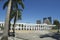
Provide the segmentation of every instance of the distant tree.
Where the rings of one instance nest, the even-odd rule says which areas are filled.
[[[58,25],[59,25],[59,21],[58,20],[54,20],[53,24]]]
[[[53,23],[55,26],[56,24],[56,27],[58,30],[59,33],[59,21],[58,20],[54,20]]]

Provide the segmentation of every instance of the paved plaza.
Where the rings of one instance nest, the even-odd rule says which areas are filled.
[[[16,35],[17,38],[20,38],[24,39],[22,38],[29,40],[56,40],[54,39],[49,37],[45,38],[40,38],[40,35],[42,35],[50,33],[51,32],[45,31],[19,31],[21,32],[17,32]]]
[[[57,40],[51,37],[40,38],[41,35],[43,35],[51,33],[52,32],[50,32],[46,30],[47,31],[16,31],[15,33],[15,37],[10,37],[7,39],[12,40]],[[1,38],[1,37],[0,36],[0,38]]]

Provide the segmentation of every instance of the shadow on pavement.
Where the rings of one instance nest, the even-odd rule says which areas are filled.
[[[2,34],[4,33],[0,33],[0,36],[4,35]]]
[[[50,34],[40,35],[40,38],[50,37],[56,39],[56,40],[60,40],[60,34],[58,33],[48,33]]]
[[[28,39],[17,37],[16,38],[25,40],[29,40]]]

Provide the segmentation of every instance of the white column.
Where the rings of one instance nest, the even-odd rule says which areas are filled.
[[[37,31],[38,29],[38,24],[37,26]]]
[[[39,24],[38,26],[38,31],[39,29]]]
[[[20,30],[22,30],[22,26],[21,25]]]
[[[45,26],[43,29],[45,30]]]
[[[36,29],[37,31],[37,26]]]
[[[32,26],[31,29],[32,31]]]
[[[29,24],[28,26],[28,31],[29,29]]]
[[[27,24],[26,26],[26,31],[27,29]]]
[[[30,29],[31,31],[31,27],[30,25]]]
[[[37,25],[36,30],[38,30],[38,26]]]
[[[45,31],[45,27],[44,25],[44,29]]]
[[[42,25],[42,29],[43,31],[43,27]]]
[[[47,31],[47,26],[45,28]]]
[[[34,25],[34,29],[35,31],[35,27]]]
[[[39,31],[40,29],[40,24],[39,26]]]
[[[36,27],[35,25],[35,29],[36,31]]]
[[[30,29],[30,24],[29,26],[29,31]]]
[[[46,27],[45,25],[45,29],[46,31]]]
[[[43,31],[44,30],[44,26],[42,26]]]
[[[44,29],[43,25],[42,27],[42,31]]]
[[[46,31],[46,26],[44,26],[44,27]]]

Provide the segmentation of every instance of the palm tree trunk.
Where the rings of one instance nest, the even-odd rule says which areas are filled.
[[[12,0],[9,0],[9,2],[7,12],[5,22],[5,26],[4,24],[5,27],[4,28],[3,35],[1,39],[2,40],[8,40],[8,33],[9,21],[10,14],[11,8],[11,4]]]
[[[11,20],[13,19],[11,18],[11,13],[12,13],[12,6],[11,6],[10,17],[9,17],[9,28],[8,28],[8,36],[10,36],[10,27],[11,27],[11,23],[10,24]],[[12,4],[11,4],[12,5]]]
[[[13,37],[15,37],[15,30],[16,24],[15,24],[18,18],[18,10],[16,10],[17,12],[15,15],[14,21],[13,30]]]
[[[10,28],[11,24],[9,19],[9,25],[8,32],[8,36],[10,36]]]
[[[16,15],[14,19],[13,30],[13,37],[15,37],[15,29],[16,23],[15,25],[16,21]]]

